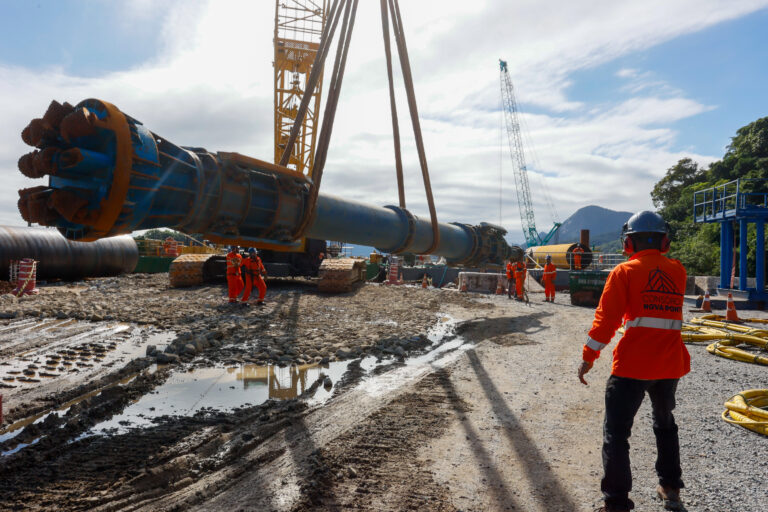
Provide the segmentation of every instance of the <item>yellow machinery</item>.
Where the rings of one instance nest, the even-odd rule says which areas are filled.
[[[328,0],[276,0],[276,11],[274,41],[274,162],[279,163],[290,135],[305,89],[308,77],[316,57],[328,9]],[[308,110],[287,165],[310,177],[312,173],[322,90],[322,76],[312,95]]]
[[[551,255],[553,264],[560,269],[571,269],[573,262],[573,249],[580,245],[576,243],[566,244],[550,245],[529,247],[526,251],[526,255],[536,262],[539,265],[543,267],[545,263],[547,255]],[[592,256],[590,248],[581,244],[581,246],[584,251],[581,255],[581,268],[588,268],[592,261]]]

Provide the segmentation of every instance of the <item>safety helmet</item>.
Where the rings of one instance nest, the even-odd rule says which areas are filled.
[[[252,247],[248,249],[248,252],[249,254],[258,255],[258,251],[254,248]]]
[[[551,260],[552,258],[550,254],[547,254],[545,259],[546,259],[547,262],[551,262]]]
[[[651,232],[662,233],[668,233],[669,229],[669,224],[657,213],[649,211],[641,211],[631,216],[629,220],[623,225],[622,234],[626,235],[634,233],[647,233]]]
[[[631,216],[629,220],[622,226],[622,237],[625,252],[630,253],[635,252],[634,244],[628,235],[639,233],[659,233],[663,234],[661,252],[668,252],[670,243],[668,237],[669,229],[669,225],[659,214],[649,211],[641,211]]]

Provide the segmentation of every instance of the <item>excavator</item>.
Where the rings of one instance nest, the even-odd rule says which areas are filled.
[[[276,164],[233,152],[212,152],[203,148],[176,145],[106,100],[87,99],[76,104],[52,102],[42,117],[33,119],[22,132],[22,141],[36,149],[20,158],[19,169],[27,178],[48,178],[48,184],[20,190],[18,207],[26,222],[56,227],[68,240],[89,241],[145,229],[169,227],[188,234],[199,234],[216,243],[254,247],[280,254],[292,265],[303,258],[309,267],[320,263],[318,256],[325,239],[375,247],[382,252],[429,254],[445,257],[449,264],[470,266],[501,265],[509,258],[522,259],[523,249],[505,243],[506,229],[489,223],[471,224],[437,222],[431,191],[397,0],[388,1],[398,47],[431,218],[422,220],[405,207],[398,137],[394,137],[400,205],[376,206],[320,192],[320,184],[358,0],[334,0],[320,29],[320,42],[307,51],[315,55],[310,65],[287,67],[276,58],[276,69],[302,69],[310,75],[301,79],[301,102],[284,111],[292,124],[277,115],[281,105],[276,105]],[[175,259],[170,272],[172,286],[196,285],[217,277],[221,264],[208,255],[188,254]],[[345,291],[364,278],[365,269],[362,260],[324,259],[320,267],[319,290]],[[307,117],[308,110],[319,111],[319,88],[323,64],[337,25],[342,28],[316,151],[307,155],[306,136],[314,137],[316,118]],[[397,134],[387,31],[385,35],[394,130]],[[276,54],[297,43],[276,38]],[[386,23],[386,2],[382,0],[382,22]]]

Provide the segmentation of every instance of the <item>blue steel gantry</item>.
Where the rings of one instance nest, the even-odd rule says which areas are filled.
[[[720,288],[729,289],[734,259],[734,229],[737,222],[739,226],[739,273],[738,290],[748,291],[750,300],[763,301],[768,300],[768,294],[765,289],[765,223],[768,218],[768,192],[742,192],[742,181],[756,181],[738,179],[733,181],[694,193],[694,222],[699,223],[719,222],[721,227],[720,238]],[[747,262],[748,242],[747,232],[749,223],[756,223],[756,259],[755,288],[748,288]],[[759,181],[768,183],[768,179]]]

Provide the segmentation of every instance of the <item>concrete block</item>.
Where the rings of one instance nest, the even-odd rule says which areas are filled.
[[[466,282],[466,288],[468,292],[491,293],[495,293],[499,280],[502,279],[504,284],[506,281],[506,275],[499,273],[462,272],[459,272],[459,290]]]

